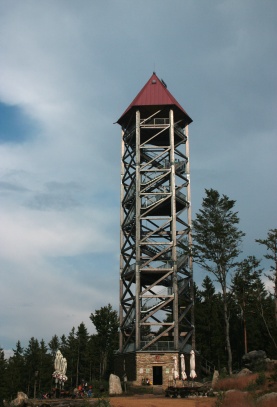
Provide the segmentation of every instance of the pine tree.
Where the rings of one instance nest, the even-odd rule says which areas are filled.
[[[64,354],[65,350],[66,352],[67,344],[67,340],[65,335],[63,334],[60,338],[60,344],[59,348],[62,354]]]
[[[9,396],[7,386],[7,361],[6,363],[4,352],[2,348],[0,346],[0,379],[1,377],[0,384],[0,405],[3,405],[3,400],[6,400],[8,397]]]
[[[77,362],[76,367],[76,385],[82,382],[87,382],[89,374],[88,345],[89,339],[89,335],[86,327],[84,323],[82,322],[78,327],[76,335],[76,337],[78,345]]]
[[[261,282],[260,278],[263,270],[259,268],[260,264],[260,260],[256,260],[255,256],[250,256],[238,264],[237,270],[232,280],[232,290],[234,294],[236,302],[239,308],[240,313],[239,317],[242,319],[243,333],[244,354],[248,353],[248,341],[249,343],[248,332],[249,324],[251,323],[251,319],[257,318],[257,312],[255,316],[253,313],[255,301],[256,301],[258,292]]]
[[[209,276],[206,276],[202,283],[203,290],[199,290],[199,300],[195,302],[195,318],[197,345],[198,350],[200,350],[202,356],[210,363],[219,368],[225,362],[224,341],[224,335],[222,331],[221,324],[223,314],[222,313],[223,304],[222,303],[222,297],[220,294],[216,294],[214,285]]]
[[[51,339],[48,344],[49,349],[50,349],[53,360],[54,361],[56,353],[59,349],[60,347],[60,343],[59,339],[57,335],[53,335]]]
[[[63,356],[67,359],[67,372],[68,380],[67,385],[72,388],[72,387],[76,387],[78,384],[78,379],[76,374],[78,359],[78,342],[75,331],[75,328],[73,327],[70,332],[67,338],[67,346],[64,350]]]
[[[259,239],[255,240],[260,244],[265,245],[267,250],[267,254],[263,256],[265,257],[265,258],[272,261],[273,265],[269,266],[272,273],[272,275],[267,275],[267,276],[273,283],[274,292],[275,310],[275,321],[277,326],[277,229],[271,229],[268,233],[266,239]]]
[[[91,312],[90,318],[95,327],[97,332],[97,336],[96,340],[99,348],[100,366],[100,377],[102,378],[109,373],[113,366],[113,353],[118,347],[118,330],[119,326],[118,315],[116,311],[112,309],[112,307],[109,303],[108,306],[103,307],[99,310],[96,310],[94,314]]]
[[[230,375],[232,372],[232,353],[230,341],[230,330],[229,319],[230,315],[229,311],[228,302],[229,297],[227,285],[227,275],[236,265],[237,258],[240,252],[240,244],[244,233],[238,229],[237,225],[239,222],[238,213],[233,211],[235,205],[235,201],[230,199],[224,194],[221,198],[218,191],[212,189],[206,190],[206,196],[203,200],[202,207],[193,222],[194,256],[194,261],[198,263],[204,270],[213,274],[221,287],[223,303],[226,347],[228,358],[228,370]]]
[[[28,347],[24,350],[25,366],[24,383],[26,391],[28,397],[33,397],[35,389],[36,382],[40,364],[40,348],[38,340],[32,337],[29,341]]]
[[[23,391],[23,386],[22,379],[24,376],[24,367],[25,363],[23,354],[24,350],[21,345],[20,341],[17,341],[16,345],[16,349],[13,349],[14,354],[9,359],[7,365],[7,382],[9,397],[10,399],[14,399],[16,396],[18,391]]]
[[[37,382],[38,387],[37,388],[38,394],[42,395],[42,394],[46,392],[51,388],[52,376],[53,365],[52,362],[52,358],[51,354],[48,353],[48,349],[45,344],[43,338],[40,342],[40,349],[39,351],[40,355],[38,370],[38,384]]]

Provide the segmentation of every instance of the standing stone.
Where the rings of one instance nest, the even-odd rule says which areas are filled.
[[[212,384],[212,388],[214,388],[219,378],[219,372],[216,370],[215,370],[213,375]]]
[[[113,374],[111,374],[109,378],[109,394],[112,395],[120,395],[124,392],[122,392],[122,388],[121,384],[120,379],[119,377]]]

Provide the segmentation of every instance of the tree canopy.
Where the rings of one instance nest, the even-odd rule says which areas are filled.
[[[244,233],[238,229],[239,218],[236,211],[234,211],[235,201],[229,199],[225,194],[221,197],[218,191],[211,189],[205,189],[206,197],[203,198],[202,207],[193,222],[193,237],[194,241],[193,252],[194,261],[198,263],[204,270],[213,274],[220,285],[222,290],[223,305],[224,311],[225,333],[226,348],[228,355],[228,370],[231,375],[232,369],[232,354],[230,341],[229,310],[228,305],[227,278],[227,273],[237,265],[237,257],[241,251],[240,246]]]

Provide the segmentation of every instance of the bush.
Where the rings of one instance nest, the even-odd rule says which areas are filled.
[[[275,365],[274,368],[273,373],[270,375],[269,380],[271,382],[276,383],[277,381],[277,365]]]
[[[222,392],[218,397],[214,405],[214,407],[254,407],[255,403],[253,399],[249,394],[239,391],[234,390],[236,391],[230,391],[226,393],[222,394]]]
[[[266,381],[266,377],[264,372],[260,372],[257,378],[256,379],[256,383],[259,387],[260,386],[264,385]]]
[[[93,405],[96,407],[111,407],[109,399],[104,397],[100,397],[102,398],[99,398],[97,402],[95,402],[97,403]]]
[[[219,380],[215,386],[215,390],[219,390],[224,391],[236,389],[237,390],[248,390],[248,386],[253,386],[253,382],[255,385],[255,381],[259,375],[255,374],[250,374],[252,375],[237,377],[230,377],[223,379]]]

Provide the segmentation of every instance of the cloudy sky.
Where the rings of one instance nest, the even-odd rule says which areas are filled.
[[[268,229],[277,227],[276,203],[277,199],[276,129],[277,125],[277,27],[276,22],[277,4],[276,0],[119,0],[115,1],[71,0],[0,0],[0,306],[0,348],[13,349],[18,339],[25,347],[32,336],[49,341],[54,334],[66,335],[83,321],[92,334],[93,328],[88,315],[109,302],[118,310],[119,245],[120,127],[114,123],[155,71],[167,84],[169,90],[193,119],[190,130],[192,196],[193,214],[200,208],[205,188],[213,188],[235,200],[241,221],[240,226],[245,233],[242,256],[255,255],[261,259],[264,252],[254,239],[266,237]],[[203,277],[197,269],[194,278],[201,283]]]

